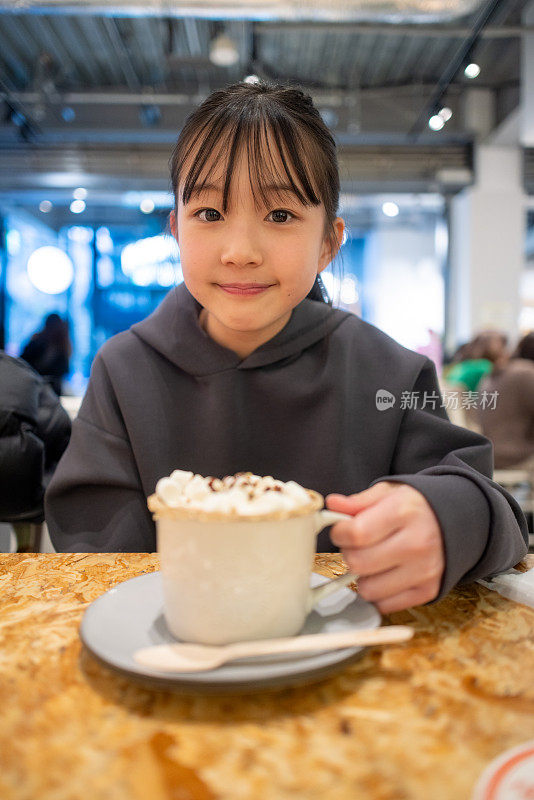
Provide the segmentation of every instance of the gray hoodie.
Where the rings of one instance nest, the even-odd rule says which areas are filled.
[[[359,317],[306,298],[295,308],[287,325],[273,338],[244,359],[209,338],[198,322],[200,306],[183,284],[171,290],[157,309],[146,319],[107,341],[95,357],[87,390],[69,444],[46,494],[46,520],[57,551],[112,552],[152,552],[156,550],[155,527],[145,504],[158,479],[177,468],[218,477],[244,470],[298,483],[322,493],[353,494],[382,479],[404,482],[421,491],[433,509],[441,526],[447,560],[440,597],[461,580],[467,581],[501,571],[517,563],[527,551],[528,532],[523,514],[514,499],[492,480],[492,445],[482,436],[451,424],[441,403],[434,363],[405,348]],[[326,528],[318,537],[318,551],[335,551]]]

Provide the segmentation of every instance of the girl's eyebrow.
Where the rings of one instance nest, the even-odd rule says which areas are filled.
[[[268,192],[273,192],[281,194],[292,194],[297,197],[296,193],[292,186],[285,184],[268,184],[263,188]],[[212,191],[222,194],[222,189],[220,186],[210,183],[206,183],[202,187],[198,185],[194,186],[191,191],[191,197]]]

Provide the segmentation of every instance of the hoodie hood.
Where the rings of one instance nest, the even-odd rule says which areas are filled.
[[[334,309],[326,304],[305,298],[293,311],[290,319],[283,329],[270,340],[255,350],[246,359],[241,359],[236,353],[212,340],[200,325],[199,316],[202,307],[191,294],[184,282],[170,291],[153,313],[144,320],[133,325],[131,331],[167,359],[187,373],[197,377],[204,376],[230,369],[251,369],[268,365],[296,356],[334,330],[349,317],[350,313]]]

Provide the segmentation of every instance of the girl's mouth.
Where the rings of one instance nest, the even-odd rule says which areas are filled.
[[[245,296],[252,296],[260,294],[266,291],[272,285],[250,284],[219,284],[220,288],[226,292],[234,295]]]

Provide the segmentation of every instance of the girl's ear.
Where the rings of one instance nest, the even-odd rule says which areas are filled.
[[[170,212],[169,216],[169,220],[171,232],[174,238],[176,239],[176,240],[178,244],[178,231],[176,221],[176,215],[174,209]]]
[[[334,221],[334,228],[336,232],[337,246],[333,250],[328,238],[324,239],[318,265],[318,274],[324,270],[334,259],[342,244],[345,227],[344,221],[341,217],[337,217]]]

